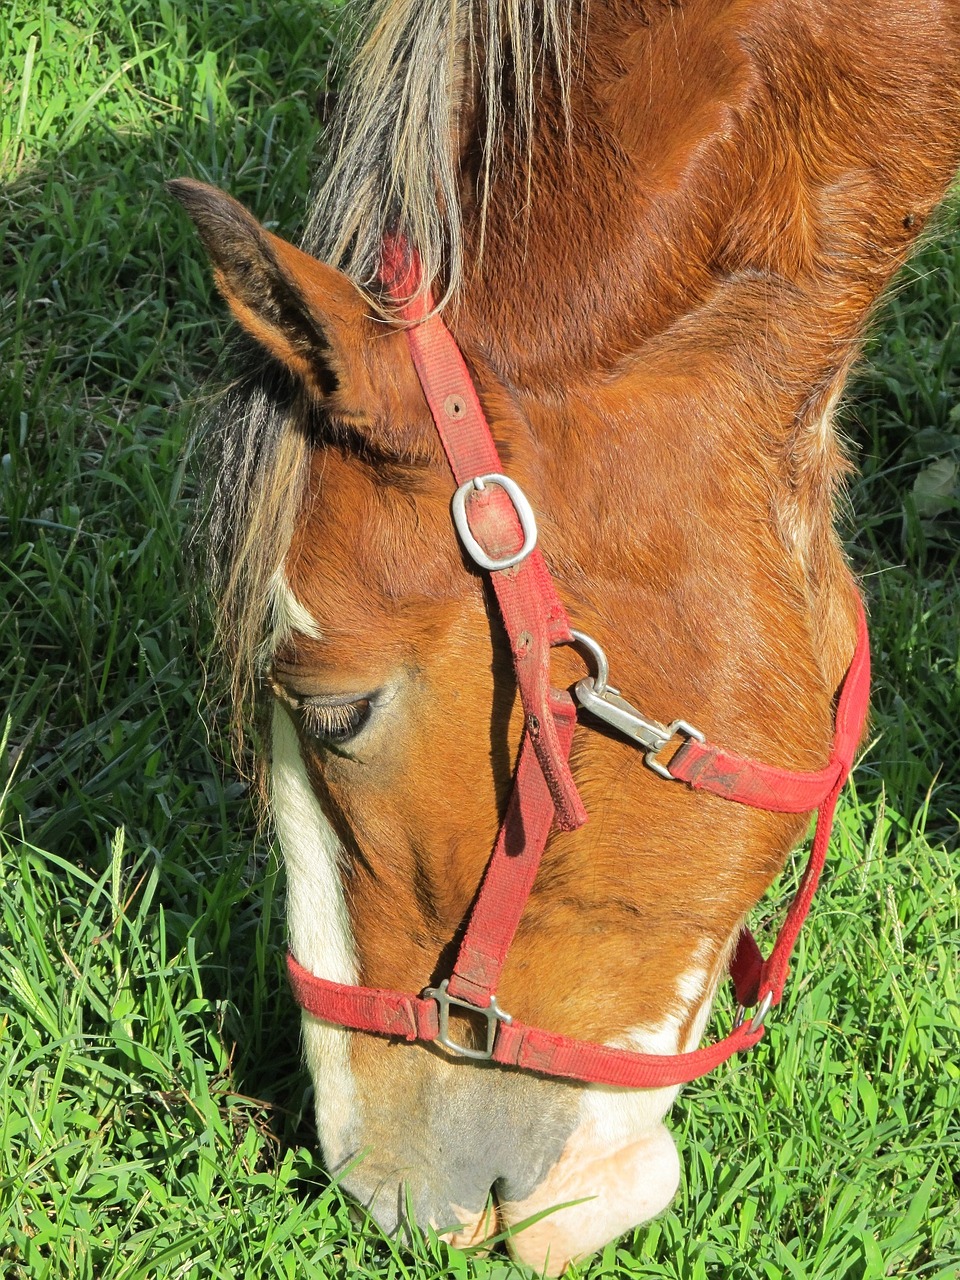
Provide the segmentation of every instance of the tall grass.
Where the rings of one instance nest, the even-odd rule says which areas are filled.
[[[209,630],[202,608],[191,610],[189,533],[195,498],[188,409],[225,338],[204,265],[183,219],[161,194],[164,179],[187,172],[224,186],[291,233],[303,211],[334,14],[317,4],[164,1],[44,4],[14,0],[0,12],[0,182],[0,455],[2,822],[0,885],[0,1272],[14,1280],[38,1277],[505,1277],[519,1272],[500,1255],[469,1259],[429,1238],[410,1251],[354,1220],[315,1157],[308,1083],[299,1065],[297,1019],[282,976],[281,873],[231,769],[215,702],[204,701]],[[754,1057],[687,1089],[673,1117],[686,1166],[682,1193],[668,1214],[583,1266],[589,1277],[955,1277],[960,1256],[960,1013],[954,969],[960,932],[956,842],[960,795],[954,732],[959,719],[956,461],[960,458],[960,238],[948,217],[888,305],[847,418],[864,475],[853,491],[850,550],[870,594],[877,670],[873,742],[843,805],[829,879],[801,948],[785,1012]],[[795,873],[758,912],[760,926],[774,921]]]

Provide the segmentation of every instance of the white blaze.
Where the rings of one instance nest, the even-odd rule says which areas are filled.
[[[269,592],[271,624],[271,633],[266,647],[270,654],[295,631],[313,639],[321,639],[321,631],[315,619],[294,594],[287,580],[283,567],[275,571],[270,581]]]
[[[301,756],[296,732],[287,712],[277,704],[273,711],[272,736],[271,804],[287,870],[287,918],[290,947],[300,964],[316,976],[346,984],[357,984],[358,976],[354,943],[338,868],[343,854],[341,843],[318,803]],[[356,1090],[350,1066],[350,1032],[303,1013],[303,1027],[307,1062],[315,1086],[317,1122],[327,1163],[334,1169],[349,1153],[349,1125],[358,1115]]]

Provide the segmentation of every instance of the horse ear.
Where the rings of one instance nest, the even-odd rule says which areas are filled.
[[[196,225],[211,260],[217,285],[242,327],[338,415],[362,431],[366,425],[380,434],[390,423],[399,439],[377,441],[411,453],[413,429],[426,409],[401,335],[373,319],[364,296],[346,276],[264,229],[242,205],[221,190],[191,179],[182,178],[167,182],[167,189],[179,200]]]

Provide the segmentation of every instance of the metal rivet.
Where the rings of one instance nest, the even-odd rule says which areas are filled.
[[[528,731],[532,737],[538,736],[540,731],[540,722],[538,717],[534,714],[530,714],[527,718],[527,725]]]
[[[455,420],[461,418],[466,412],[466,401],[461,397],[456,395],[452,395],[447,397],[444,403],[444,410],[448,417]]]

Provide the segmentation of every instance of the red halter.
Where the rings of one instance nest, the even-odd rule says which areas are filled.
[[[385,243],[383,278],[405,321],[412,359],[457,484],[453,519],[469,556],[489,572],[509,640],[526,722],[512,794],[450,977],[419,995],[335,983],[310,974],[288,953],[289,976],[296,1001],[313,1016],[353,1029],[414,1041],[437,1042],[454,1054],[586,1082],[645,1088],[678,1085],[697,1078],[762,1038],[766,1013],[780,1002],[793,947],[811,903],[825,859],[837,799],[851,767],[866,713],[869,691],[869,644],[861,604],[856,649],[840,693],[830,762],[819,772],[794,772],[762,765],[711,745],[694,727],[679,719],[667,727],[645,718],[606,683],[606,658],[592,640],[572,631],[536,542],[536,519],[520,489],[504,475],[490,430],[462,355],[427,294],[416,296],[420,265],[400,239]],[[577,708],[568,693],[550,688],[550,647],[572,642],[589,651],[597,662],[597,675],[578,682],[577,701],[645,748],[647,764],[662,776],[755,808],[790,813],[818,812],[810,859],[771,954],[764,962],[750,931],[743,929],[729,969],[741,1009],[734,1030],[712,1046],[674,1055],[642,1054],[578,1040],[523,1025],[498,1007],[494,993],[554,821],[561,830],[577,829],[587,819],[568,765]],[[449,1016],[451,1006],[485,1019],[485,1047],[465,1047],[450,1039]],[[678,736],[683,741],[665,763],[659,757]],[[758,1005],[752,1020],[744,1020],[743,1008]]]

